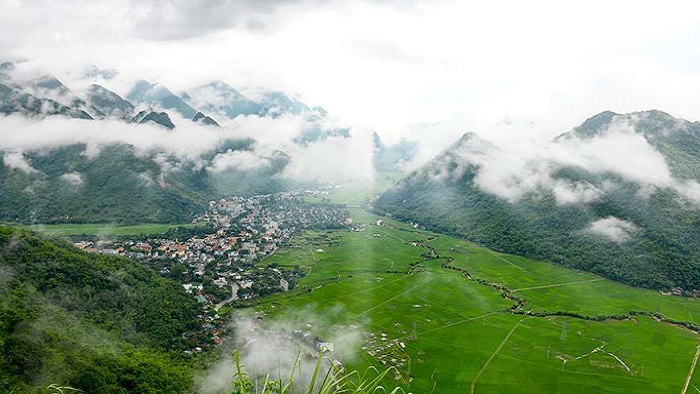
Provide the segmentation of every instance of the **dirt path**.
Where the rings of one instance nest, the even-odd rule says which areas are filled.
[[[700,356],[700,346],[699,344],[697,348],[688,374],[682,391],[681,394],[686,394],[688,388],[692,379],[694,372],[698,359]]]
[[[577,281],[569,282],[554,284],[537,286],[525,288],[512,289],[511,292],[520,291],[531,290],[557,287],[571,285],[575,284],[590,283],[596,282],[604,280],[603,278],[599,278],[597,279],[593,279]]]
[[[479,371],[471,383],[470,394],[474,393],[476,383],[480,376],[485,370],[489,364],[495,357],[500,351],[511,336],[524,319],[518,321],[506,336],[495,351],[494,351],[490,357]]]

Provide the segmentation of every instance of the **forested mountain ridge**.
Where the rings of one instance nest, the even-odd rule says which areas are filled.
[[[558,137],[549,150],[561,149],[568,156],[543,159],[529,159],[515,165],[525,168],[505,175],[502,183],[493,182],[495,169],[503,170],[508,161],[493,162],[499,154],[499,148],[473,134],[466,134],[458,142],[420,169],[410,174],[378,199],[374,207],[398,218],[416,222],[427,227],[459,235],[497,250],[550,261],[574,268],[586,270],[632,285],[662,289],[678,288],[687,295],[700,289],[700,208],[697,191],[700,171],[700,125],[674,118],[660,110],[623,115],[607,112],[594,116],[575,129]],[[623,150],[627,142],[638,151],[621,152],[613,150],[590,159],[590,146],[603,152],[612,144]],[[634,167],[643,164],[647,156],[658,173],[652,174]]]
[[[84,253],[61,241],[48,240],[30,232],[0,227],[0,385],[8,392],[42,392],[50,384],[68,385],[90,393],[161,392],[188,392],[191,384],[191,370],[172,357],[168,352],[184,332],[196,329],[198,322],[195,316],[201,311],[195,300],[184,292],[180,285],[164,278],[136,262],[120,258]]]
[[[51,149],[22,152],[0,152],[0,160],[17,164],[0,166],[0,222],[35,223],[101,223],[124,224],[147,223],[186,223],[203,210],[211,199],[234,194],[248,195],[276,191],[286,187],[284,181],[276,177],[290,159],[283,152],[273,152],[269,167],[252,170],[211,171],[200,163],[211,164],[220,152],[248,152],[256,142],[247,140],[229,140],[202,156],[199,163],[191,160],[185,160],[161,151],[144,152],[131,145],[113,144],[101,147],[97,152],[86,153],[88,148],[85,144],[72,144]]]

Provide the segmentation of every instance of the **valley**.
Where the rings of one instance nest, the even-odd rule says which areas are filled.
[[[57,1],[0,0],[0,393],[21,394],[249,394],[700,393],[700,66],[700,2],[486,2],[399,0],[229,0]]]
[[[248,334],[236,325],[250,317],[256,318],[251,332],[272,332],[278,345],[315,357],[323,355],[341,363],[346,370],[390,369],[383,387],[400,387],[407,392],[423,393],[506,392],[689,392],[700,385],[700,375],[694,367],[700,339],[700,300],[659,291],[632,287],[586,272],[551,263],[498,252],[465,240],[368,212],[368,202],[394,179],[389,174],[374,187],[344,186],[211,201],[208,210],[195,216],[196,223],[174,228],[170,225],[150,225],[107,228],[96,225],[57,225],[38,228],[54,236],[78,235],[86,240],[75,244],[83,250],[125,257],[183,286],[190,303],[197,303],[196,320],[180,338],[175,352],[205,366],[237,347],[245,357],[255,357],[256,350],[239,341]]]
[[[354,209],[351,216],[365,225],[361,231],[307,232],[265,262],[288,266],[301,263],[307,274],[292,292],[265,297],[255,309],[266,320],[292,330],[310,331],[322,339],[338,337],[340,332],[361,332],[363,341],[358,344],[335,343],[335,354],[349,369],[363,370],[372,365],[379,368],[394,367],[400,372],[386,384],[401,384],[408,392],[437,393],[490,392],[681,392],[689,375],[690,391],[700,383],[700,372],[689,373],[700,339],[697,334],[700,312],[700,300],[661,294],[657,291],[634,288],[587,273],[521,257],[499,253],[457,238],[418,229],[406,224],[371,215]]]

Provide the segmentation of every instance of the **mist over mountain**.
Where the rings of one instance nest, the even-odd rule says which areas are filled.
[[[225,120],[221,123],[190,105],[161,85],[140,81],[134,85],[126,99],[103,85],[93,83],[76,93],[58,79],[47,74],[35,78],[12,74],[14,69],[7,63],[7,85],[0,85],[0,100],[5,117],[0,119],[4,129],[24,131],[8,135],[0,144],[1,221],[32,223],[73,223],[106,222],[113,223],[186,222],[211,199],[234,195],[263,194],[303,186],[352,182],[371,182],[376,170],[396,169],[395,164],[413,158],[390,147],[375,148],[367,135],[339,124],[321,108],[312,109],[280,92],[268,96],[267,107],[254,103],[225,82],[214,82],[182,95]]]
[[[401,171],[403,166],[411,162],[415,157],[418,151],[418,144],[412,141],[402,140],[395,144],[387,147],[382,141],[380,136],[375,131],[372,135],[374,150],[373,164],[379,171]]]
[[[264,115],[265,110],[262,106],[246,97],[233,87],[222,81],[215,81],[210,83],[196,87],[181,95],[184,100],[194,106],[204,111],[209,112],[232,119],[240,115]]]
[[[563,134],[545,146],[510,144],[497,145],[472,134],[465,134],[460,140],[422,168],[410,174],[376,201],[375,207],[402,219],[417,222],[424,226],[456,234],[498,250],[548,260],[574,268],[588,270],[613,279],[639,286],[665,289],[679,287],[688,292],[698,289],[700,281],[700,208],[698,148],[700,141],[700,124],[674,118],[660,110],[620,115],[608,111],[594,116],[572,131]]]
[[[106,115],[124,119],[128,118],[134,111],[134,105],[120,96],[116,93],[97,84],[91,84],[86,94],[86,101],[91,105],[99,110]]]
[[[143,80],[136,83],[126,97],[130,101],[139,104],[144,104],[150,106],[156,106],[165,110],[171,110],[179,113],[182,117],[190,119],[198,112],[165,87],[157,84],[153,84]]]
[[[135,123],[142,124],[150,122],[164,127],[168,129],[172,129],[176,127],[175,126],[166,112],[162,112],[148,111],[142,110],[131,118],[130,123]]]

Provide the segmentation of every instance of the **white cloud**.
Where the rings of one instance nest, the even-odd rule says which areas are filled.
[[[284,176],[294,180],[323,182],[332,184],[353,183],[371,183],[374,179],[374,170],[372,162],[373,149],[370,133],[365,131],[353,130],[352,138],[333,137],[313,143],[305,147],[291,146],[289,152],[291,160],[283,173]]]
[[[609,217],[592,222],[588,228],[584,230],[586,232],[606,237],[612,241],[618,243],[622,243],[630,239],[633,234],[638,230],[638,227],[633,223],[610,216]]]
[[[267,375],[272,379],[282,378],[283,382],[292,374],[292,367],[296,367],[293,380],[296,387],[303,387],[309,383],[317,364],[317,359],[306,357],[299,357],[315,347],[315,343],[308,339],[292,340],[292,331],[310,330],[308,324],[319,327],[329,327],[333,325],[337,330],[332,336],[322,339],[334,343],[336,354],[353,355],[366,337],[364,331],[356,326],[339,326],[329,322],[327,316],[333,316],[332,311],[326,311],[324,316],[312,313],[307,309],[297,312],[299,316],[294,316],[285,321],[265,322],[269,328],[254,319],[237,315],[232,323],[234,336],[226,340],[232,340],[240,351],[241,364],[254,381],[264,382]],[[202,394],[228,392],[232,391],[231,380],[235,373],[235,364],[232,357],[228,356],[197,378],[198,392]],[[329,367],[328,360],[323,359],[319,373],[322,379]],[[306,318],[300,323],[298,319],[302,315]],[[351,356],[344,356],[342,360],[347,361]],[[363,325],[359,322],[354,322],[358,327]],[[324,320],[325,324],[317,323]]]
[[[72,172],[70,173],[62,174],[61,179],[68,184],[74,187],[78,187],[82,185],[84,181],[83,178],[82,174],[78,172]]]
[[[173,120],[177,126],[173,131],[151,124],[130,124],[114,120],[90,121],[56,117],[49,117],[42,120],[28,119],[20,115],[0,116],[0,130],[23,130],[19,132],[7,133],[0,141],[0,151],[6,151],[5,164],[28,172],[34,171],[18,152],[32,150],[45,150],[59,146],[81,143],[86,145],[84,156],[95,158],[102,146],[115,143],[132,144],[137,150],[137,154],[152,156],[165,173],[183,170],[182,161],[193,163],[196,170],[207,164],[201,159],[202,154],[213,150],[226,141],[253,138],[257,141],[250,151],[232,151],[219,154],[213,160],[211,170],[218,171],[237,169],[243,171],[259,169],[271,165],[270,159],[277,149],[291,156],[291,161],[282,176],[299,181],[318,181],[336,184],[359,181],[372,182],[374,174],[372,163],[372,146],[368,131],[352,129],[350,138],[334,137],[302,146],[292,141],[308,127],[335,127],[334,123],[311,125],[300,117],[282,116],[275,118],[252,116],[242,116],[223,122],[224,127],[216,128],[201,126],[174,114]]]
[[[212,163],[211,170],[216,172],[220,172],[229,170],[242,171],[248,171],[266,168],[270,166],[270,162],[267,158],[260,157],[248,151],[229,151],[218,154],[214,159]]]
[[[614,186],[608,182],[600,187],[586,182],[574,182],[558,178],[555,174],[563,168],[575,168],[594,174],[605,174],[617,176],[626,181],[635,182],[641,186],[640,195],[649,195],[655,188],[670,188],[691,201],[700,202],[700,185],[695,181],[677,180],[673,175],[664,157],[640,134],[635,131],[640,115],[619,116],[602,134],[589,138],[573,138],[551,141],[546,133],[529,133],[515,134],[497,127],[486,133],[496,142],[490,144],[480,139],[475,139],[458,151],[462,161],[476,165],[480,167],[474,181],[475,185],[484,191],[511,201],[519,200],[529,193],[543,189],[553,191],[558,204],[588,203],[596,200]]]
[[[692,38],[700,32],[699,4],[681,0],[666,2],[662,8],[652,2],[588,2],[568,3],[503,1],[475,3],[452,1],[375,1],[353,2],[304,0],[277,1],[99,1],[5,1],[0,19],[0,51],[12,60],[25,59],[68,80],[83,76],[86,63],[119,70],[118,78],[154,78],[176,91],[213,79],[223,79],[236,87],[259,86],[300,93],[308,103],[323,106],[355,126],[370,128],[395,137],[408,133],[412,126],[446,122],[444,132],[454,135],[509,116],[543,119],[558,123],[558,130],[569,128],[580,119],[605,109],[627,112],[652,108],[664,109],[690,119],[699,119],[696,93],[700,87],[700,72],[693,65],[700,61]],[[460,117],[468,122],[449,122]]]
[[[3,161],[4,165],[10,168],[19,170],[29,174],[39,172],[32,167],[26,160],[21,152],[15,151],[9,151],[4,153],[3,157]]]

